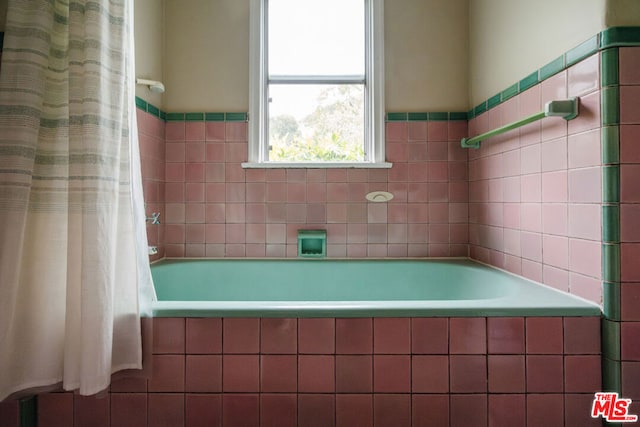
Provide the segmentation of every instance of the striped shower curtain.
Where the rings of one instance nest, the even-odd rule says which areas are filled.
[[[113,372],[141,368],[141,322],[153,293],[148,262],[134,104],[133,0],[9,0],[0,78],[0,401],[21,391],[56,386],[88,395],[107,389]]]

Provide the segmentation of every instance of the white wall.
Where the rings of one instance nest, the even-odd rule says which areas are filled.
[[[162,64],[163,48],[163,22],[164,0],[135,0],[134,7],[134,14],[136,62],[135,64],[137,77],[155,80],[163,81],[163,68]],[[163,107],[163,96],[149,91],[147,87],[143,86],[136,86],[136,95],[160,108]]]

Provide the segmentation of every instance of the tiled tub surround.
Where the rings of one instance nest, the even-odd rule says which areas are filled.
[[[594,392],[600,390],[600,319],[596,317],[517,317],[495,318],[471,317],[467,318],[342,318],[304,319],[274,318],[160,318],[155,320],[154,371],[152,380],[123,380],[115,382],[107,396],[101,399],[79,397],[69,393],[47,394],[39,397],[39,425],[44,427],[97,426],[278,426],[435,426],[439,427],[526,426],[600,426],[600,420],[591,419],[589,414]]]
[[[459,141],[467,132],[466,121],[400,121],[387,123],[387,160],[393,163],[392,169],[242,169],[241,162],[247,161],[247,123],[238,121],[167,121],[166,126],[166,235],[166,255],[170,257],[297,257],[297,229],[318,228],[327,229],[328,257],[381,257],[468,256],[468,224],[467,151],[459,147]],[[388,203],[368,203],[364,197],[369,191],[390,191],[395,197]]]
[[[599,303],[602,299],[601,255],[602,166],[601,146],[599,52],[470,120],[469,135],[475,135],[503,125],[542,110],[547,101],[572,97],[580,97],[580,112],[576,119],[569,121],[556,117],[550,117],[483,142],[479,150],[469,150],[469,211],[470,251],[473,258]]]

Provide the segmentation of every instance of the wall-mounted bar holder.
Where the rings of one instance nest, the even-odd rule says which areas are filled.
[[[460,145],[464,148],[480,148],[480,142],[485,139],[498,135],[550,116],[559,116],[567,120],[572,120],[578,116],[579,104],[579,98],[574,97],[569,99],[551,101],[546,103],[544,111],[539,112],[515,122],[511,123],[474,137],[470,138],[463,138]]]
[[[154,225],[160,224],[160,219],[159,221],[160,213],[158,212],[153,212],[150,217],[148,217],[146,218],[146,222],[152,221],[151,222],[151,224]]]

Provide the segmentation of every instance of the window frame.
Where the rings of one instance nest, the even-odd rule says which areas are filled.
[[[249,104],[248,162],[241,164],[245,168],[344,168],[348,167],[373,168],[390,168],[391,164],[385,160],[384,80],[384,0],[365,0],[365,56],[365,75],[364,79],[365,101],[365,130],[364,141],[365,159],[360,162],[285,162],[268,160],[268,98],[269,78],[267,68],[267,38],[268,0],[250,0],[250,61]],[[300,79],[280,76],[272,76],[273,83],[312,83],[355,82],[351,76],[338,76],[332,79],[325,76],[314,76]]]

